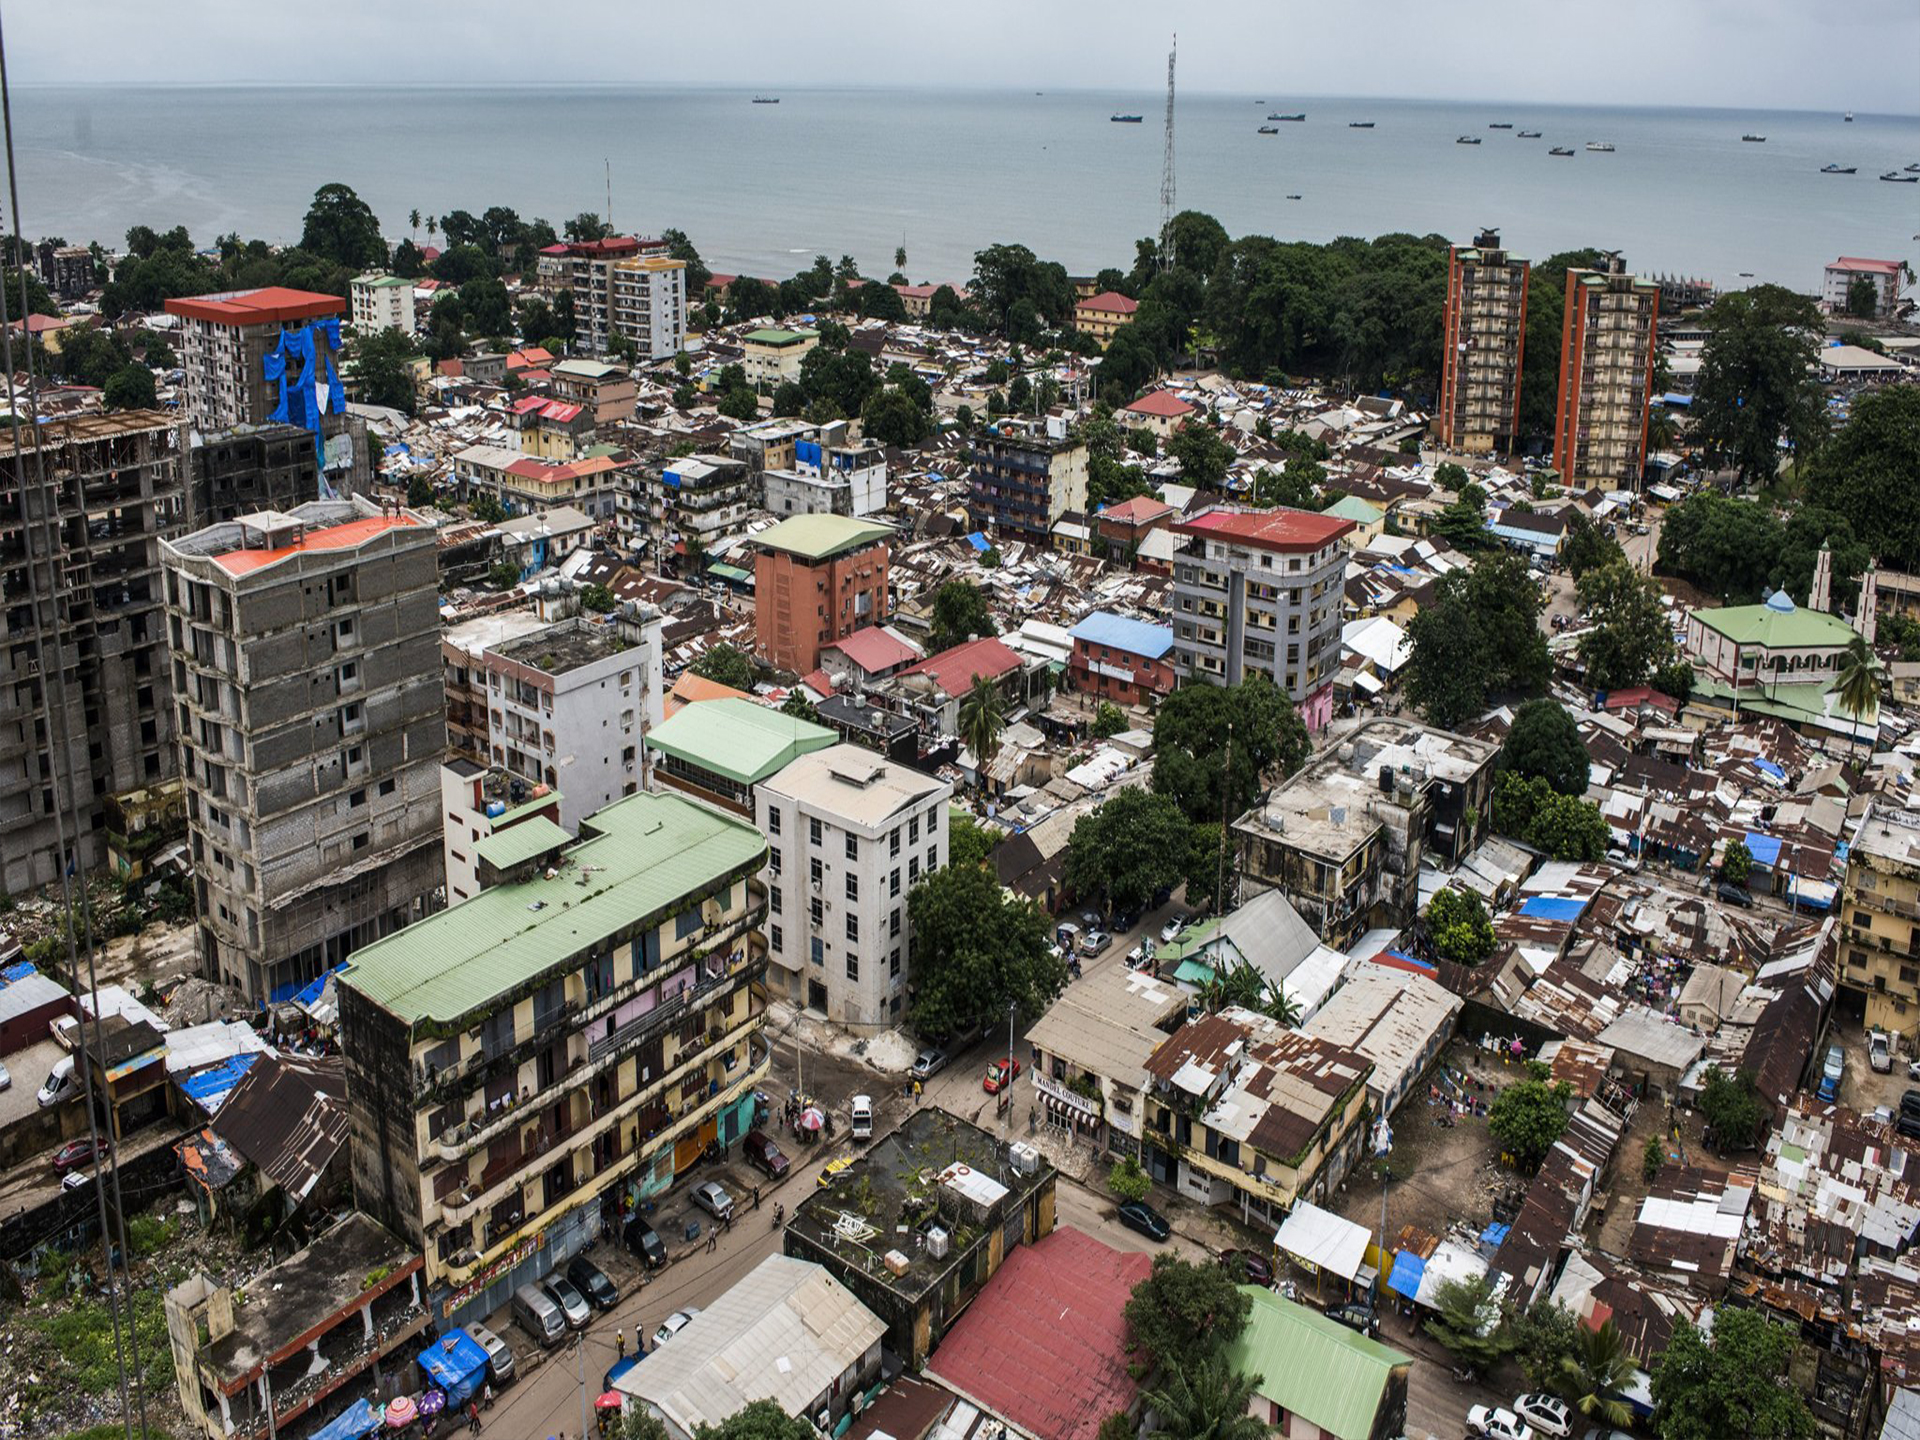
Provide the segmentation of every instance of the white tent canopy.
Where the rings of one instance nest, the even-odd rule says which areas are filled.
[[[1363,1227],[1302,1200],[1297,1203],[1275,1235],[1276,1246],[1304,1264],[1352,1281],[1364,1265],[1370,1233]]]

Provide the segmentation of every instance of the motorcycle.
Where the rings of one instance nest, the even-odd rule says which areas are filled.
[[[1476,1378],[1475,1372],[1471,1367],[1463,1366],[1455,1366],[1451,1368],[1452,1379],[1460,1383],[1473,1383]]]
[[[777,1204],[773,1216],[772,1228],[777,1231],[783,1227],[785,1215],[783,1204]]]

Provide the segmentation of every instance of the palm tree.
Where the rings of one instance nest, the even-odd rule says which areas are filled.
[[[1288,1028],[1298,1026],[1302,1013],[1300,1003],[1286,992],[1283,985],[1275,985],[1265,1007],[1265,1014]]]
[[[999,737],[1005,723],[998,692],[990,679],[976,675],[968,692],[961,700],[958,715],[959,734],[963,742],[974,755],[982,773],[999,748]]]
[[[421,222],[421,213],[418,208],[414,208],[410,211],[409,218],[410,230],[416,235]]]
[[[434,236],[438,227],[438,223],[435,217],[428,215],[425,219],[425,223],[429,238],[430,246],[433,242]]]
[[[1148,1432],[1149,1440],[1265,1440],[1273,1427],[1249,1414],[1249,1407],[1261,1378],[1232,1371],[1223,1360],[1216,1358],[1200,1362],[1189,1369],[1173,1365],[1163,1387],[1146,1393],[1145,1404],[1155,1417],[1155,1427]]]
[[[1625,1426],[1631,1419],[1630,1405],[1620,1397],[1633,1380],[1636,1364],[1611,1318],[1596,1330],[1580,1325],[1574,1353],[1560,1357],[1557,1386],[1563,1396],[1584,1415],[1610,1426]]]
[[[894,262],[896,271],[904,271],[907,260],[907,253],[903,242],[894,253]]]
[[[1870,647],[1862,636],[1855,634],[1849,642],[1841,658],[1841,665],[1830,692],[1836,694],[1840,708],[1851,714],[1854,729],[1853,740],[1857,749],[1860,720],[1869,709],[1877,709],[1880,687],[1878,662]]]

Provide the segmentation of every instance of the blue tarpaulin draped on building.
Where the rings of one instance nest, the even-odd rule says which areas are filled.
[[[1496,1250],[1504,1242],[1511,1230],[1511,1225],[1496,1223],[1489,1224],[1480,1236],[1480,1245]]]
[[[1779,838],[1755,832],[1748,832],[1744,837],[1744,843],[1755,863],[1770,868],[1776,864],[1779,858],[1782,843]]]
[[[1571,922],[1578,919],[1585,907],[1586,901],[1572,898],[1545,896],[1536,896],[1527,900],[1520,908],[1520,913],[1547,920]]]
[[[418,1362],[435,1384],[447,1393],[449,1406],[460,1406],[478,1389],[487,1367],[487,1352],[463,1329],[455,1329],[437,1337],[421,1352]]]
[[[1390,1289],[1411,1299],[1417,1297],[1425,1266],[1425,1260],[1414,1252],[1402,1251],[1396,1254],[1388,1283]]]
[[[8,984],[15,983],[36,972],[36,966],[31,962],[22,961],[8,966],[0,970],[0,980]]]
[[[360,1440],[378,1430],[381,1424],[380,1416],[365,1398],[355,1401],[346,1411],[312,1434],[311,1440]]]
[[[216,1113],[227,1096],[258,1058],[258,1051],[235,1056],[180,1080],[180,1089],[192,1100],[210,1114]]]
[[[348,962],[342,962],[293,994],[291,1000],[293,1004],[302,1008],[308,1008],[320,999],[328,979],[346,969]]]

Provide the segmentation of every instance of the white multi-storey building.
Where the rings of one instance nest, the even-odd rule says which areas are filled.
[[[482,657],[489,706],[488,733],[491,762],[524,779],[561,791],[559,824],[577,835],[581,820],[619,798],[644,788],[644,735],[662,720],[661,615],[650,607],[633,606],[633,613],[596,621],[578,617],[489,648]]]
[[[801,514],[835,514],[856,518],[877,514],[886,507],[888,473],[884,447],[876,443],[836,444],[818,438],[797,440],[791,467],[766,469],[763,473],[765,509],[778,516]]]
[[[354,327],[365,335],[390,328],[396,328],[409,335],[413,333],[415,322],[413,281],[392,275],[372,273],[356,277],[350,283],[351,314]]]
[[[611,330],[633,341],[642,359],[657,360],[677,355],[684,345],[686,317],[686,262],[660,254],[645,254],[613,262],[610,267]]]
[[[861,748],[843,743],[801,756],[756,787],[756,818],[769,843],[768,984],[777,991],[783,984],[788,998],[852,1030],[876,1030],[900,1023],[905,1006],[911,939],[906,899],[914,883],[948,863],[948,784]]]

